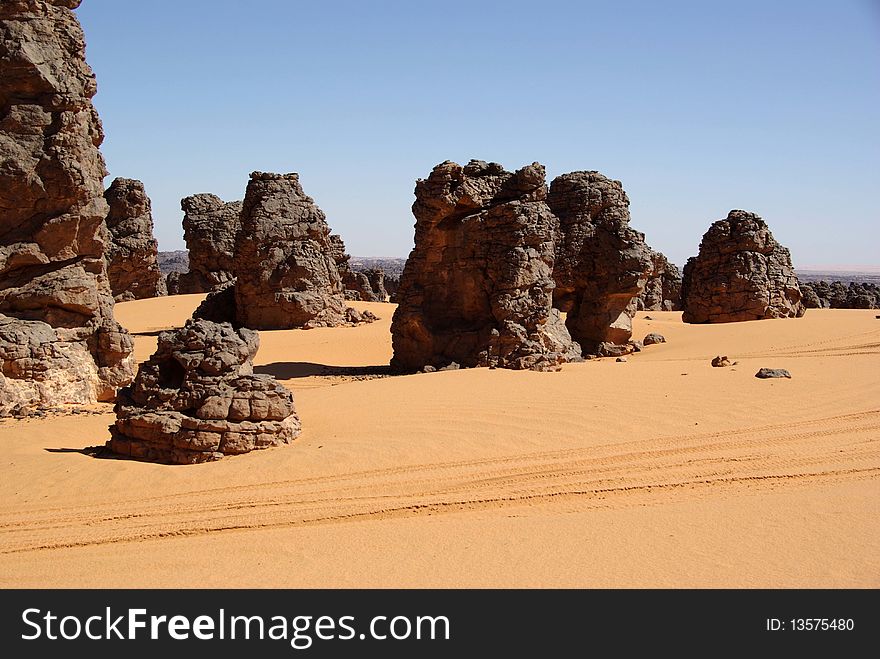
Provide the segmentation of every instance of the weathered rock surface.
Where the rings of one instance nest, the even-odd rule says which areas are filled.
[[[215,195],[204,193],[187,197],[181,200],[181,207],[184,212],[183,225],[185,239],[189,254],[189,271],[176,278],[176,294],[206,293],[218,288],[234,279],[234,253],[236,237],[239,231],[242,201],[225,202]]]
[[[829,283],[821,280],[817,282],[799,282],[805,308],[875,309],[880,307],[880,285],[869,283],[850,282],[846,285],[842,282],[835,282]]]
[[[653,332],[646,335],[642,343],[646,346],[656,344],[663,343],[667,342],[664,336],[658,333],[653,333]]]
[[[556,257],[558,220],[548,209],[544,167],[536,162],[511,174],[497,164],[473,160],[463,167],[448,160],[435,167],[428,178],[417,182],[415,190],[415,246],[408,259],[397,292],[398,306],[392,321],[393,368],[408,371],[442,368],[453,362],[465,367],[483,366],[543,370],[555,369],[562,363],[580,359],[580,347],[571,338],[557,310],[553,308],[553,268]]]
[[[711,367],[727,367],[731,366],[731,362],[727,356],[718,355],[711,360]]]
[[[300,434],[300,423],[296,414],[292,394],[268,375],[254,375],[252,361],[260,344],[257,332],[202,320],[190,320],[183,328],[159,334],[157,351],[141,365],[133,384],[120,392],[108,447],[113,452],[136,459],[173,464],[188,464],[208,461],[291,442]]]
[[[91,101],[96,91],[95,77],[85,61],[85,43],[81,28],[71,9],[79,5],[78,0],[19,0],[0,3],[0,239],[0,312],[3,326],[0,410],[18,406],[55,406],[60,403],[86,403],[114,398],[117,388],[132,381],[131,338],[113,318],[113,302],[104,258],[109,236],[104,222],[108,208],[103,196],[104,162],[98,149],[103,139],[102,126]]]
[[[341,241],[332,240],[324,214],[302,190],[297,174],[280,174],[253,172],[248,185],[241,215],[241,229],[237,236],[234,254],[236,282],[235,286],[236,320],[240,325],[254,329],[306,328],[343,325],[350,322],[354,315],[346,310],[342,281],[337,266]]]
[[[651,256],[652,268],[643,291],[637,299],[637,310],[666,311],[676,311],[681,309],[681,283],[682,279],[680,271],[674,264],[670,263],[662,253],[654,251]]]
[[[630,228],[629,201],[620,182],[609,179],[596,171],[579,171],[558,176],[551,184],[547,202],[551,210],[559,219],[561,236],[556,245],[556,257],[553,275],[556,285],[553,295],[554,306],[567,313],[566,324],[573,339],[580,343],[585,352],[611,356],[629,341],[632,333],[631,319],[636,309],[636,298],[640,296],[654,267],[652,250],[645,244],[644,235]]]
[[[762,379],[779,378],[791,378],[790,372],[785,369],[762,368],[756,373],[755,377]]]
[[[755,214],[740,210],[732,210],[726,218],[713,223],[702,239],[698,256],[690,258],[684,269],[682,289],[683,321],[690,323],[716,323],[803,316],[805,310],[797,277],[791,263],[790,253],[775,240],[765,222]]]
[[[150,198],[146,194],[142,181],[117,177],[103,194],[109,206],[106,222],[110,235],[110,244],[105,254],[109,281],[115,301],[126,301],[166,295],[167,291],[164,279],[158,265],[158,243],[154,237]]]

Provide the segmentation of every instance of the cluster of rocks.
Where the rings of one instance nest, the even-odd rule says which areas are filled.
[[[800,282],[800,286],[803,302],[806,308],[872,309],[880,308],[880,285],[869,283],[850,282],[846,284],[839,282],[826,282],[821,280],[816,282]]]
[[[415,190],[415,247],[406,263],[397,294],[398,306],[392,322],[393,368],[406,371],[442,368],[453,362],[465,367],[480,366],[550,370],[565,362],[581,360],[583,353],[609,355],[630,353],[631,319],[636,307],[633,298],[641,293],[653,265],[643,235],[629,228],[628,200],[620,184],[594,172],[576,172],[558,177],[547,189],[544,166],[536,163],[510,173],[497,164],[473,160],[463,167],[448,160],[435,167],[428,178],[417,182]],[[564,323],[559,310],[568,312]]]
[[[350,262],[351,256],[347,253],[342,237],[334,233],[330,238],[333,258],[343,283],[344,295],[347,300],[357,300],[371,302],[387,302],[389,295],[385,288],[385,272],[380,268],[370,268],[355,271],[351,267]]]
[[[241,201],[225,202],[215,195],[204,193],[186,197],[180,201],[184,214],[183,223],[184,235],[189,254],[189,270],[185,273],[170,272],[167,277],[168,294],[208,293],[234,280],[234,254],[236,238],[240,228]]]
[[[643,291],[636,299],[637,310],[660,311],[677,311],[681,309],[681,292],[682,278],[679,269],[673,264],[662,253],[654,251],[651,256],[652,269]]]
[[[714,222],[703,237],[698,255],[688,260],[683,273],[682,289],[683,321],[690,323],[716,323],[803,316],[805,309],[798,280],[792,265],[789,251],[775,240],[766,224],[758,215],[740,210],[731,210],[726,219]]]
[[[115,302],[126,301],[166,295],[166,285],[158,264],[158,245],[153,235],[153,223],[150,200],[141,181],[117,177],[103,194],[110,208],[106,218],[106,224],[110,234],[110,240],[105,254],[109,281]]]
[[[96,91],[95,77],[86,62],[83,32],[72,10],[80,4],[77,0],[24,0],[0,3],[0,162],[0,294],[0,416],[34,408],[112,400],[118,388],[131,382],[132,373],[132,338],[113,318],[113,297],[107,275],[105,252],[109,238],[105,222],[108,212],[102,181],[107,172],[98,148],[103,138],[101,123],[91,101]]]
[[[189,320],[184,328],[159,334],[157,350],[148,361],[141,364],[133,384],[121,391],[115,408],[117,419],[110,427],[111,437],[107,447],[114,453],[143,460],[174,464],[188,464],[208,461],[291,442],[300,434],[300,423],[296,414],[292,394],[269,375],[254,375],[252,362],[259,345],[258,334],[251,330],[203,320]]]

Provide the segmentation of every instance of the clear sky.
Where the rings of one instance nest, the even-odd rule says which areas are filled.
[[[143,179],[152,202],[160,250],[183,249],[180,197],[210,191],[228,200],[241,199],[251,170],[300,173],[301,182],[355,255],[406,256],[412,245],[413,182],[442,160],[484,159],[514,169],[537,160],[547,166],[548,178],[573,170],[594,169],[622,181],[631,201],[632,226],[646,233],[648,242],[679,264],[694,253],[708,225],[735,207],[760,213],[800,266],[880,263],[880,4],[876,0],[594,1],[260,0],[85,0],[77,12],[86,32],[88,60],[98,76],[97,104],[107,135],[103,150],[111,175]]]

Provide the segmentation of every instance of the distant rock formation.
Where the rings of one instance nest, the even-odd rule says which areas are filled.
[[[235,240],[240,228],[240,216],[242,205],[241,201],[225,202],[213,194],[198,194],[181,199],[181,207],[184,212],[183,225],[185,239],[189,253],[189,271],[174,278],[176,282],[168,280],[169,290],[175,289],[176,294],[204,293],[209,292],[233,280]]]
[[[131,337],[113,318],[113,302],[104,258],[109,236],[104,222],[108,208],[103,196],[104,162],[98,149],[103,139],[101,123],[91,101],[96,91],[95,77],[86,62],[83,32],[72,10],[79,0],[22,0],[0,3],[0,209],[0,367],[0,416],[18,409],[112,400],[118,388],[131,382]]]
[[[384,272],[378,268],[372,268],[359,271],[353,271],[350,265],[350,255],[346,253],[346,249],[341,236],[334,234],[330,236],[330,250],[342,281],[344,295],[347,300],[357,300],[371,302],[385,302],[388,295],[384,287]]]
[[[406,263],[397,294],[399,304],[392,321],[393,368],[406,371],[445,367],[453,362],[465,367],[482,366],[544,370],[556,369],[561,363],[580,360],[580,348],[571,338],[557,310],[553,308],[553,272],[559,223],[548,207],[544,167],[536,162],[511,174],[498,164],[473,160],[463,167],[448,160],[435,167],[428,178],[417,182],[415,190],[415,246]]]
[[[816,282],[799,282],[805,308],[873,309],[880,308],[880,288],[877,284],[853,282],[846,284],[842,282],[826,282],[821,280]]]
[[[259,339],[257,332],[202,320],[190,320],[184,328],[159,334],[157,350],[148,361],[141,364],[132,386],[121,391],[116,407],[117,420],[110,426],[111,436],[107,446],[112,452],[142,460],[173,464],[189,464],[214,460],[227,456],[289,443],[300,434],[300,423],[296,414],[292,394],[269,375],[254,375],[252,361],[258,349]]]
[[[595,171],[579,171],[559,176],[551,183],[547,202],[551,211],[560,219],[560,237],[556,246],[556,257],[553,275],[556,285],[553,295],[553,306],[567,313],[566,325],[573,339],[581,345],[585,352],[607,356],[629,353],[628,343],[632,333],[631,319],[636,309],[635,298],[640,295],[654,267],[652,250],[645,244],[644,235],[630,228],[629,200],[619,181],[612,180]]]
[[[661,311],[677,311],[681,309],[681,283],[682,279],[680,271],[674,264],[670,263],[662,253],[654,251],[651,256],[652,264],[652,269],[641,295],[636,300],[638,310]]]
[[[159,267],[162,274],[166,276],[172,272],[185,273],[189,271],[189,255],[187,250],[176,250],[174,251],[159,251],[157,255]]]
[[[684,269],[682,286],[683,320],[689,323],[718,323],[802,316],[805,310],[797,277],[791,263],[790,252],[775,240],[766,224],[758,215],[740,210],[731,210],[726,219],[714,222],[702,239],[698,256],[689,259]]]
[[[106,254],[108,276],[115,302],[126,301],[166,295],[166,284],[158,265],[158,244],[154,237],[150,200],[141,181],[117,177],[103,194],[109,206],[106,222],[111,238]]]
[[[234,253],[236,282],[235,286],[236,322],[253,329],[309,328],[342,325],[357,321],[356,314],[347,312],[341,279],[337,266],[340,251],[345,252],[340,240],[332,240],[324,214],[302,190],[297,173],[281,174],[253,172],[248,184],[241,216],[241,227],[237,236]]]

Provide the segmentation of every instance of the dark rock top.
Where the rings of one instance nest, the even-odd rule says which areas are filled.
[[[802,316],[805,311],[797,278],[791,263],[790,253],[775,240],[765,222],[755,214],[740,210],[732,210],[726,218],[713,223],[702,239],[698,256],[690,258],[684,269],[682,290],[683,320],[690,323],[728,322]]]
[[[33,369],[8,371],[2,398],[26,397],[22,404],[41,406],[113,399],[117,388],[131,382],[131,338],[113,319],[113,302],[104,258],[109,236],[104,222],[108,208],[103,196],[104,162],[98,149],[103,139],[102,126],[91,101],[96,91],[95,77],[85,60],[85,43],[81,28],[71,9],[79,5],[77,1],[9,0],[0,3],[0,141],[0,305],[0,314],[24,321],[40,321],[56,333],[52,341],[41,324],[18,323],[15,334],[28,358],[42,362],[36,370],[61,373],[66,363],[60,352],[65,343],[72,354],[87,354],[91,364],[82,363],[70,372],[85,383],[71,399],[58,400],[50,388],[28,385]],[[48,347],[31,351],[36,344]]]
[[[166,294],[165,281],[158,264],[158,244],[153,235],[153,224],[150,199],[145,192],[143,183],[137,180],[117,177],[103,195],[109,206],[106,222],[111,238],[105,257],[112,292],[116,301],[123,301],[161,296]]]
[[[111,439],[107,446],[113,452],[138,459],[175,464],[186,464],[214,460],[231,455],[288,443],[300,434],[300,424],[295,412],[293,395],[268,375],[254,375],[252,361],[259,347],[257,332],[203,320],[190,320],[184,328],[159,334],[157,351],[141,365],[132,386],[121,391],[116,407],[117,419],[111,427]]]

